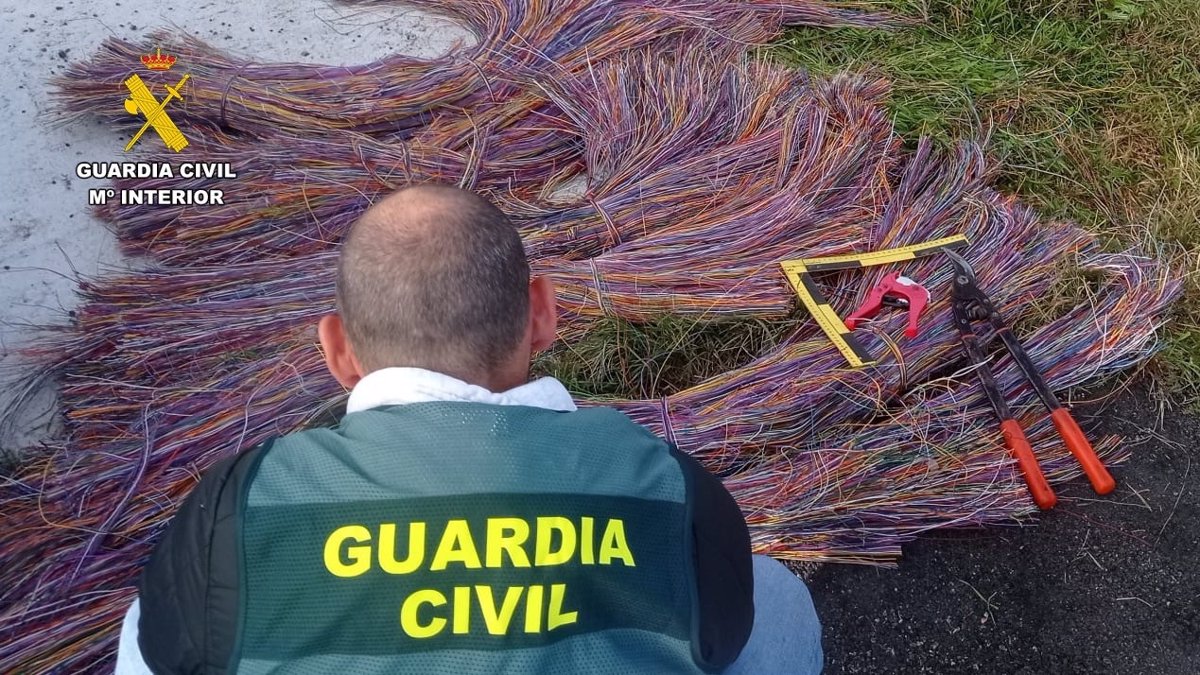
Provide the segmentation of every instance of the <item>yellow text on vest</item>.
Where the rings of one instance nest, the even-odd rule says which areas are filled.
[[[421,569],[426,563],[427,551],[433,550],[426,569],[437,572],[456,564],[468,569],[563,565],[578,557],[580,565],[610,565],[617,561],[627,566],[636,565],[627,541],[622,519],[607,519],[598,543],[594,536],[596,522],[593,517],[581,517],[577,529],[575,521],[559,516],[536,517],[534,525],[521,518],[487,518],[483,556],[465,519],[449,520],[437,539],[436,548],[429,546],[427,523],[418,521],[408,523],[405,555],[397,556],[397,523],[380,523],[374,533],[365,525],[354,524],[337,527],[327,538],[324,547],[324,560],[327,571],[338,577],[356,577],[369,571],[375,561],[383,572],[390,574],[408,574]]]
[[[498,597],[491,586],[483,585],[454,587],[448,600],[447,595],[436,589],[424,589],[413,592],[403,602],[400,612],[400,623],[403,630],[410,638],[430,638],[443,633],[449,623],[452,634],[467,634],[471,632],[472,604],[478,605],[483,621],[483,627],[489,634],[498,636],[507,634],[514,628],[529,633],[539,633],[575,623],[578,619],[578,611],[565,612],[563,606],[566,593],[566,584],[551,584],[547,595],[545,585],[509,586]],[[524,604],[523,619],[520,626],[513,626],[516,609]],[[426,606],[433,610],[422,610]],[[421,614],[428,614],[423,620]]]
[[[368,573],[376,565],[385,574],[402,575],[423,570],[434,573],[452,568],[475,569],[508,567],[523,568],[575,564],[635,566],[634,555],[628,543],[623,519],[604,519],[600,528],[595,517],[583,516],[576,521],[562,516],[541,516],[531,520],[513,517],[492,517],[483,522],[484,541],[477,542],[467,519],[449,519],[439,532],[431,533],[427,522],[417,521],[407,523],[403,556],[398,553],[397,538],[399,523],[381,523],[373,528],[360,524],[339,525],[325,540],[323,557],[326,569],[332,575],[348,579]],[[492,635],[504,635],[515,629],[536,634],[578,622],[578,610],[565,611],[566,583],[554,583],[494,588],[489,585],[456,586],[446,592],[431,587],[409,592],[400,608],[399,623],[406,636],[419,639],[437,636],[449,629],[451,634],[471,633],[472,607],[478,607],[483,629]],[[519,627],[512,623],[519,607],[525,606]]]

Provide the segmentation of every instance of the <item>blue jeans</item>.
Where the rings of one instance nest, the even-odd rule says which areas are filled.
[[[782,564],[768,557],[755,555],[753,559],[755,622],[749,640],[738,659],[724,671],[725,675],[815,675],[821,672],[823,665],[820,624],[810,595],[804,583]]]

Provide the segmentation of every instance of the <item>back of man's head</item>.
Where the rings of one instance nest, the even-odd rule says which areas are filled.
[[[355,223],[342,246],[337,283],[338,307],[348,340],[365,373],[391,366],[421,367],[464,379],[484,377],[504,364],[524,338],[528,323],[530,299],[530,270],[519,235],[507,216],[481,197],[450,186],[427,184],[402,189],[371,206]]]

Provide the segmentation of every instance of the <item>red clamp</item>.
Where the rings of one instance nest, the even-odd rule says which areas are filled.
[[[918,318],[928,304],[931,296],[927,289],[908,277],[903,276],[898,272],[891,272],[871,291],[865,303],[845,320],[846,328],[853,332],[861,320],[874,317],[884,305],[908,309],[908,325],[904,332],[907,337],[912,338],[918,336]]]

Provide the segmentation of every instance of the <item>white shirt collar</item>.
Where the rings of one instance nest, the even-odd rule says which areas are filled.
[[[566,412],[575,411],[576,406],[566,388],[555,378],[544,377],[504,392],[497,393],[443,374],[419,368],[393,367],[371,372],[360,380],[351,391],[347,404],[347,414],[384,406],[437,401],[462,401],[504,405],[520,405]]]

